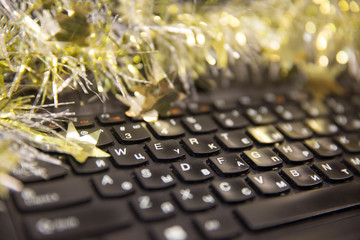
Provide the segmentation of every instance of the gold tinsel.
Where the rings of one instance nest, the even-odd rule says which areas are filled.
[[[210,72],[215,76],[237,79],[257,73],[259,69],[268,69],[274,79],[287,77],[294,68],[304,72],[310,83],[319,81],[334,84],[337,76],[345,70],[356,81],[360,81],[360,6],[357,0],[233,0],[223,1],[125,0],[110,1],[106,0],[83,1],[67,0],[18,1],[0,0],[0,125],[2,132],[0,146],[3,154],[11,153],[11,136],[17,136],[31,147],[50,148],[63,144],[78,146],[66,153],[76,155],[75,150],[79,147],[84,150],[91,145],[80,145],[43,128],[39,122],[50,121],[55,124],[58,117],[65,119],[69,112],[55,114],[42,112],[46,99],[50,99],[55,107],[60,106],[59,95],[66,89],[73,89],[88,94],[95,93],[101,101],[106,101],[108,94],[114,94],[121,101],[130,106],[127,114],[133,116],[141,115],[148,119],[156,119],[158,113],[165,113],[172,102],[194,92],[196,81]],[[0,176],[5,176],[11,165],[19,156],[0,166]],[[18,97],[25,87],[37,90],[35,96]],[[249,65],[248,72],[237,73],[237,65]],[[57,139],[53,144],[46,142],[47,138]],[[82,162],[86,157],[77,156]]]

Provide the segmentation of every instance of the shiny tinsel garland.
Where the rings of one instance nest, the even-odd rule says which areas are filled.
[[[247,1],[243,0],[213,1],[200,1],[196,4],[190,1],[160,0],[102,0],[84,1],[66,0],[18,1],[0,0],[0,126],[1,130],[0,139],[1,155],[13,156],[0,158],[0,184],[11,189],[8,173],[15,164],[27,157],[18,153],[36,151],[34,147],[44,150],[53,150],[73,155],[78,161],[85,161],[86,156],[78,153],[93,149],[89,156],[103,155],[95,147],[97,137],[80,140],[74,128],[68,129],[68,137],[64,137],[38,123],[46,121],[56,125],[59,118],[65,119],[69,112],[55,114],[43,110],[46,99],[50,99],[55,107],[65,103],[59,102],[59,96],[66,88],[95,94],[104,102],[110,93],[129,106],[128,116],[142,115],[146,120],[155,120],[159,112],[165,114],[172,102],[195,92],[196,81],[209,72],[226,78],[241,79],[238,73],[240,66],[247,65],[241,71],[241,76],[252,76],[255,82],[259,69],[266,67],[273,79],[287,77],[294,68],[304,72],[309,80],[318,79],[333,83],[337,75],[345,71],[356,81],[360,81],[360,5],[356,0],[265,0]],[[20,97],[19,93],[26,88],[35,89],[37,93],[33,96]],[[26,146],[25,151],[17,151],[19,145]],[[67,146],[64,151],[60,146]]]

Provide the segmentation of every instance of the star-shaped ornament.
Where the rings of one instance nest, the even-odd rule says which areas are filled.
[[[72,122],[69,122],[65,140],[67,144],[66,145],[67,149],[66,153],[70,154],[80,163],[84,163],[88,157],[109,157],[110,155],[96,147],[101,131],[99,130],[87,135],[81,136],[80,135]]]

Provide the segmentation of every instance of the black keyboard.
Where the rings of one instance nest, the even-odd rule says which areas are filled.
[[[354,236],[345,234],[359,231],[349,227],[359,223],[360,185],[360,116],[357,98],[330,97],[323,101],[315,100],[304,92],[299,94],[280,94],[268,93],[260,97],[244,96],[210,102],[193,102],[171,109],[169,116],[152,123],[146,123],[137,118],[127,118],[122,111],[92,115],[81,115],[71,119],[82,136],[99,129],[103,130],[97,146],[111,154],[111,158],[89,158],[85,164],[78,164],[72,157],[57,154],[53,155],[64,160],[70,167],[66,169],[43,162],[33,163],[40,169],[46,172],[47,179],[24,172],[20,167],[11,173],[26,184],[21,193],[12,193],[6,203],[8,210],[0,205],[1,240],[86,239],[90,240],[157,239],[174,240],[197,239],[264,239],[266,235],[278,239],[283,236],[293,237],[291,229],[301,233],[297,226],[309,228],[313,225],[323,226],[340,218],[344,229],[343,240]],[[327,236],[338,238],[330,230]],[[309,229],[304,236],[311,234]]]

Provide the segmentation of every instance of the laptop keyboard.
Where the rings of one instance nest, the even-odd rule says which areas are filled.
[[[211,103],[188,103],[186,108],[173,107],[170,117],[164,117],[153,123],[148,123],[126,117],[122,111],[94,116],[78,116],[72,119],[80,134],[85,135],[99,129],[103,130],[97,146],[110,153],[111,158],[89,158],[83,165],[68,156],[53,154],[68,163],[69,169],[42,162],[33,163],[48,176],[46,180],[22,170],[21,166],[13,171],[13,175],[27,184],[21,193],[13,193],[8,202],[11,217],[18,228],[20,239],[40,240],[45,239],[99,239],[104,240],[127,239],[157,239],[174,240],[197,239],[242,239],[243,233],[256,232],[309,218],[360,205],[360,119],[358,99],[330,97],[324,101],[313,100],[307,95],[280,95],[269,93],[260,98],[245,96],[230,100],[217,100]]]

